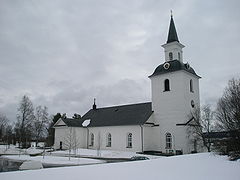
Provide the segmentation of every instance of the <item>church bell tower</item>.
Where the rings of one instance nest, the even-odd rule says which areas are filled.
[[[191,144],[190,146],[187,131],[187,123],[190,119],[190,114],[195,108],[200,106],[199,95],[199,80],[200,76],[198,76],[192,67],[188,63],[184,63],[183,52],[184,45],[180,43],[175,26],[172,14],[170,18],[170,23],[167,41],[162,47],[164,48],[165,56],[165,60],[155,70],[152,75],[148,76],[151,80],[152,98],[152,106],[154,123],[159,125],[156,129],[156,136],[159,137],[155,139],[155,143],[159,144],[158,149],[160,151],[170,153],[176,153],[180,152],[185,153],[189,153],[194,150]]]

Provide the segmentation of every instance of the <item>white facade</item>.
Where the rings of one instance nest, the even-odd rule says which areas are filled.
[[[186,127],[180,126],[176,126],[176,124],[185,123],[190,119],[189,115],[190,115],[193,108],[190,101],[194,101],[195,105],[199,107],[199,85],[198,78],[184,71],[178,71],[176,72],[170,73],[152,77],[151,79],[152,89],[152,105],[154,113],[154,119],[156,124],[159,124],[159,137],[160,139],[159,150],[164,152],[166,144],[166,133],[171,133],[173,139],[172,150],[182,150],[184,154],[193,151],[193,148],[188,145],[189,141],[187,137]],[[170,87],[170,91],[164,91],[164,81],[169,78]],[[192,80],[193,87],[194,91],[190,93],[190,80]]]
[[[175,41],[175,42],[168,43],[161,46],[164,48],[165,58],[166,63],[168,61],[170,61],[176,59],[182,62],[183,62],[183,52],[182,50],[185,46],[180,43]],[[172,52],[172,56],[171,54]]]
[[[76,148],[86,148],[86,135],[87,137],[86,129],[85,129],[78,127],[70,127],[64,126],[66,127],[56,127],[55,129],[55,133],[54,148],[57,149],[68,149],[70,145],[71,145],[73,149]],[[71,141],[73,142],[70,142]]]
[[[95,127],[89,128],[89,144],[88,148],[93,149],[103,149],[110,150],[129,151],[140,152],[142,151],[141,146],[141,137],[140,126],[107,126],[103,127]],[[130,132],[132,135],[132,146],[128,146],[128,136]],[[92,146],[90,145],[91,137],[91,133],[95,134],[94,135],[94,145]],[[108,134],[111,134],[111,146],[107,146],[108,144]]]
[[[150,150],[154,147],[150,141],[152,141],[153,136],[152,132],[152,128],[146,125],[142,126],[138,125],[126,126],[116,126],[94,127],[85,128],[83,127],[69,127],[60,119],[58,123],[55,124],[55,135],[54,148],[59,150],[61,145],[63,149],[68,149],[71,140],[72,142],[72,146],[77,145],[76,148],[100,149],[103,150],[112,150],[127,151],[140,152]],[[128,146],[128,136],[131,132],[132,136],[132,146]],[[111,134],[111,144],[112,145],[108,146],[108,135]],[[91,137],[92,133],[94,135],[93,146],[91,142]],[[63,126],[56,126],[61,124]]]

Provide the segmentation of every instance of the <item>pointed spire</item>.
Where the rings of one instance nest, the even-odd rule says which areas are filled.
[[[179,42],[175,26],[172,13],[172,9],[171,12],[171,18],[170,23],[168,36],[167,43],[170,43],[175,41]]]

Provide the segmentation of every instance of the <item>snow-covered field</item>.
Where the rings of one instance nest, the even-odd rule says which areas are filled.
[[[21,149],[22,150],[20,150],[14,146],[12,145],[11,144],[8,149],[8,146],[4,145],[0,145],[0,154],[19,154],[20,153],[21,154],[25,151]]]
[[[91,180],[101,179],[108,180],[108,179],[121,180],[135,179],[142,180],[155,180],[157,179],[178,180],[239,180],[240,178],[240,162],[232,162],[227,160],[227,157],[215,155],[210,153],[201,153],[199,154],[185,155],[170,157],[163,157],[163,158],[141,161],[118,163],[105,164],[86,166],[80,166],[57,168],[11,172],[3,173],[0,174],[0,180],[17,180],[21,179],[28,180],[49,180],[53,179],[62,180],[67,180],[65,179],[74,180],[84,179]]]
[[[83,149],[78,149],[77,148],[76,153],[73,151],[71,151],[71,155],[76,155],[86,157],[93,157],[112,158],[130,158],[133,156],[143,156],[134,152],[116,151],[105,150],[101,150]],[[6,146],[0,145],[0,154],[4,154],[9,155],[16,154],[14,155],[22,154],[29,155],[34,154],[38,154],[43,152],[43,149],[37,149],[33,147],[26,149],[19,149],[14,146],[12,146],[8,149],[6,149]],[[45,153],[46,155],[57,156],[67,156],[69,155],[69,151],[67,150],[63,151],[57,151],[51,152],[51,153],[46,151]],[[159,158],[159,156],[143,155],[148,157],[151,159]]]
[[[45,150],[41,149],[38,149],[34,147],[31,147],[27,149],[20,149],[13,145],[10,145],[9,147],[5,145],[0,145],[0,154],[4,154],[8,155],[15,154],[34,154],[41,153]]]
[[[86,158],[70,158],[70,161],[68,157],[64,157],[50,156],[44,156],[44,159],[43,156],[39,156],[31,157],[28,155],[23,155],[19,156],[15,155],[11,155],[9,156],[1,156],[4,158],[16,160],[25,160],[23,161],[29,160],[34,161],[38,161],[44,164],[48,164],[65,165],[75,165],[92,164],[103,163],[106,161],[92,159]]]
[[[93,164],[106,163],[106,161],[93,159],[92,158],[98,157],[105,158],[130,158],[130,157],[138,155],[134,152],[113,151],[105,150],[100,150],[100,151],[88,149],[78,149],[74,152],[75,151],[72,151],[70,161],[69,158],[69,151],[67,150],[63,151],[45,152],[44,153],[44,158],[43,155],[43,149],[37,149],[33,147],[26,149],[19,149],[14,146],[12,146],[8,149],[6,149],[6,146],[0,146],[0,153],[3,154],[0,158],[6,159],[10,159],[16,161],[36,161],[40,162],[44,165],[82,165]],[[161,158],[158,156],[152,156],[148,155],[148,157],[152,159],[157,158]],[[34,156],[28,156],[34,154],[40,154],[42,155]]]
[[[135,153],[135,152],[117,151],[103,150],[97,151],[99,150],[85,149],[77,149],[76,151],[76,155],[82,156],[93,157],[100,157],[98,156],[105,158],[131,158],[133,156],[146,156],[150,158],[151,159],[160,158],[160,156],[143,155]],[[68,155],[68,150],[64,151],[57,151],[50,153],[53,155],[63,156],[64,155]]]

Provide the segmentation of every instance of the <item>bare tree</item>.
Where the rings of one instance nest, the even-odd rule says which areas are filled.
[[[19,131],[20,138],[19,139],[20,143],[19,143],[22,147],[25,143],[25,147],[27,142],[30,139],[31,135],[32,123],[34,119],[34,110],[33,105],[31,101],[28,96],[24,95],[21,100],[19,105],[17,117],[18,121],[16,125],[18,127],[16,127]]]
[[[36,140],[36,146],[38,145],[39,139],[47,136],[47,129],[49,125],[50,121],[49,123],[48,111],[47,113],[47,108],[45,105],[42,109],[42,106],[37,106],[35,110],[35,119],[33,125],[34,132]]]
[[[98,135],[98,141],[97,152],[97,156],[101,156],[101,148],[102,142],[101,133],[99,130]]]
[[[11,125],[7,125],[6,130],[5,137],[4,135],[4,140],[6,143],[6,149],[9,149],[10,148],[10,144],[12,144],[14,139],[13,128],[13,126]]]
[[[211,131],[212,131],[214,127],[212,126],[214,126],[213,119],[214,113],[211,109],[211,106],[210,105],[206,105],[204,106],[203,106],[201,114],[201,122],[203,134],[202,133],[202,138],[204,146],[207,148],[208,152],[212,151],[211,150],[211,143],[212,145],[209,135]]]
[[[8,125],[9,121],[9,120],[4,114],[0,113],[0,141],[4,139],[3,138],[6,133],[6,129]]]
[[[240,79],[236,79],[232,78],[228,83],[228,85],[225,90],[222,97],[219,100],[217,105],[216,114],[217,124],[218,128],[224,131],[227,131],[232,133],[231,137],[230,138],[226,144],[228,153],[230,151],[240,151]]]
[[[192,119],[192,122],[188,124],[188,134],[192,136],[193,136],[192,140],[194,144],[194,150],[196,151],[197,142],[202,142],[207,149],[209,153],[211,150],[211,144],[209,136],[206,136],[207,133],[208,135],[210,131],[211,133],[213,126],[213,112],[210,105],[206,105],[201,108],[196,108],[192,111],[191,115]]]
[[[216,117],[218,121],[218,126],[222,129],[226,131],[236,130],[240,130],[240,79],[236,80],[237,79],[232,79],[228,82],[228,86],[225,90],[222,97],[219,100],[217,105],[216,116]]]
[[[67,132],[65,135],[64,141],[63,142],[64,146],[68,149],[69,153],[69,161],[71,156],[71,151],[73,150],[76,155],[76,150],[80,143],[79,142],[76,136],[76,132],[74,128],[72,127],[68,127]]]

